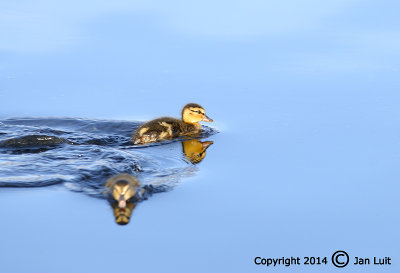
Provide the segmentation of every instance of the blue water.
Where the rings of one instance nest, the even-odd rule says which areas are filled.
[[[220,132],[208,138],[214,142],[191,176],[179,177],[179,183],[172,191],[156,194],[136,207],[128,226],[115,225],[110,206],[105,200],[58,185],[39,188],[0,188],[1,237],[0,242],[0,272],[101,272],[120,270],[147,272],[337,272],[329,257],[337,250],[346,250],[351,257],[391,256],[393,265],[384,266],[347,266],[343,272],[399,272],[399,216],[400,109],[400,77],[400,22],[398,18],[399,3],[395,1],[293,1],[287,0],[276,3],[252,0],[248,1],[195,2],[95,1],[22,2],[3,1],[0,10],[0,33],[3,40],[0,44],[0,118],[79,118],[134,123],[161,116],[178,116],[183,105],[189,102],[201,103],[214,122],[211,126]],[[328,265],[264,268],[253,263],[256,256],[276,258],[295,256],[328,256]],[[173,167],[182,151],[178,142],[162,145],[173,154]],[[7,172],[8,166],[0,163],[0,174]]]

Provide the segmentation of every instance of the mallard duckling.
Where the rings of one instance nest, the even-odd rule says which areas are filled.
[[[201,142],[196,139],[192,139],[194,140],[190,140],[182,142],[183,152],[185,156],[185,158],[189,160],[191,163],[196,164],[202,161],[206,155],[206,149],[214,143],[213,141],[207,141]]]
[[[198,104],[193,103],[189,103],[183,107],[182,112],[182,120],[177,119],[168,117],[159,118],[145,123],[138,128],[135,132],[133,136],[133,140],[134,144],[145,144],[162,140],[170,139],[178,136],[191,134],[198,133],[201,129],[200,121],[210,122],[214,121],[212,119],[206,116],[204,108]]]
[[[120,174],[115,176],[114,176],[107,180],[105,187],[109,189],[110,194],[118,203],[118,208],[125,208],[128,200],[134,197],[140,185],[139,181],[134,177],[128,174]]]

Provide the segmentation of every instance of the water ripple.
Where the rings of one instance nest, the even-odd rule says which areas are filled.
[[[176,185],[184,177],[193,175],[197,170],[196,165],[188,163],[184,158],[180,142],[187,140],[182,138],[141,146],[133,145],[131,139],[133,131],[141,124],[137,122],[97,120],[66,118],[20,118],[18,119],[5,119],[0,122],[0,187],[39,187],[57,184],[62,184],[69,190],[81,192],[97,197],[103,197],[104,183],[110,176],[120,173],[127,173],[137,176],[146,190],[154,192],[165,191]],[[199,138],[205,138],[217,132],[213,129],[205,126],[203,132],[195,137]]]

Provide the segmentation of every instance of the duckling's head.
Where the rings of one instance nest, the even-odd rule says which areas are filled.
[[[196,164],[202,161],[206,155],[206,149],[215,142],[211,141],[207,141],[201,142],[196,139],[192,140],[185,141],[182,143],[183,147],[183,151],[185,155],[186,159],[188,159],[191,163]]]
[[[182,119],[184,122],[193,124],[197,123],[201,121],[209,122],[213,122],[214,121],[210,118],[206,116],[204,108],[198,104],[192,103],[188,103],[190,104],[185,105],[182,110]]]
[[[110,178],[106,183],[105,187],[109,189],[111,196],[117,201],[120,208],[126,208],[126,202],[136,194],[136,189],[140,184],[138,180],[134,177],[128,174],[120,174]]]

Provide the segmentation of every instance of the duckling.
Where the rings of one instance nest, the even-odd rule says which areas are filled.
[[[191,163],[196,164],[202,161],[206,155],[206,149],[214,143],[213,141],[207,141],[201,142],[196,139],[192,139],[194,140],[190,140],[182,142],[183,152],[185,156],[185,158],[189,160]]]
[[[132,198],[136,193],[140,184],[138,180],[134,177],[128,174],[121,174],[114,176],[107,180],[105,187],[109,189],[109,192],[114,199],[118,202],[118,208],[125,208],[128,200]]]
[[[173,138],[183,135],[186,135],[200,132],[201,128],[200,121],[213,122],[213,120],[206,116],[204,108],[198,104],[193,103],[189,103],[183,107],[182,112],[182,120],[177,119],[168,117],[159,118],[145,123],[138,128],[135,132],[133,136],[133,140],[134,144],[145,144]]]

